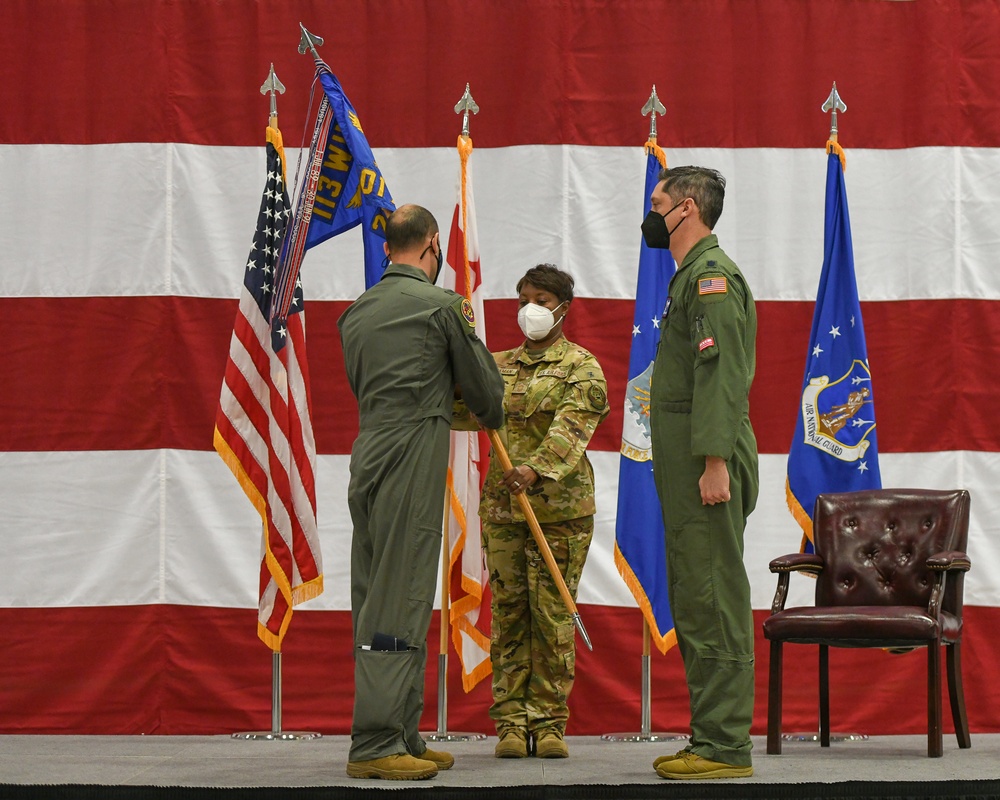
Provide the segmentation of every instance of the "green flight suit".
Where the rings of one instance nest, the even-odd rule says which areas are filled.
[[[437,570],[441,559],[443,507],[455,386],[459,386],[467,406],[486,426],[499,427],[503,422],[503,383],[491,354],[476,334],[471,305],[458,294],[432,285],[421,269],[391,263],[380,281],[349,307],[338,321],[347,376],[359,408],[359,434],[352,448],[348,502],[354,527],[351,557],[351,591],[355,665],[355,694],[350,761],[371,760],[394,754],[422,755],[427,746],[417,732],[423,705],[426,638],[435,597]],[[409,648],[401,651],[368,649],[376,632],[407,642]]]
[[[702,757],[736,766],[751,765],[750,729],[754,700],[754,636],[749,584],[743,560],[745,522],[757,502],[759,481],[756,442],[748,415],[748,396],[755,370],[756,313],[752,293],[738,268],[719,247],[716,235],[709,235],[693,246],[669,284],[669,300],[651,380],[651,433],[654,476],[664,515],[669,599],[689,688],[692,732],[689,749]],[[707,455],[725,458],[730,478],[731,500],[713,505],[702,505],[699,486]]]

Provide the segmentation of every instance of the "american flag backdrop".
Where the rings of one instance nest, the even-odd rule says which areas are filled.
[[[1000,645],[990,633],[1000,625],[1000,513],[1000,427],[993,418],[1000,381],[1000,57],[1000,9],[994,1],[658,0],[481,3],[341,0],[91,3],[78,0],[0,3],[0,29],[14,33],[0,53],[5,102],[0,122],[0,301],[7,379],[0,391],[0,625],[8,635],[0,697],[0,733],[220,733],[260,728],[270,721],[271,655],[256,637],[261,572],[261,518],[213,448],[214,425],[267,158],[260,136],[268,101],[257,91],[271,64],[289,91],[278,99],[290,176],[307,143],[314,59],[297,53],[299,22],[327,40],[320,51],[348,95],[395,202],[426,205],[446,231],[455,206],[457,99],[470,83],[481,112],[474,118],[476,217],[488,346],[497,351],[519,343],[514,283],[533,264],[552,261],[578,281],[566,334],[596,355],[607,374],[611,412],[590,445],[597,495],[596,531],[577,600],[595,651],[579,651],[568,733],[594,735],[639,725],[642,617],[614,562],[619,463],[638,264],[647,118],[640,115],[653,83],[666,109],[657,136],[672,165],[717,167],[729,181],[717,233],[758,299],[759,337],[751,414],[761,453],[761,498],[747,528],[746,559],[757,623],[767,614],[776,585],[767,563],[799,548],[801,530],[785,504],[785,481],[823,255],[824,186],[830,118],[820,110],[834,81],[849,110],[838,117],[840,142],[846,151],[855,270],[872,377],[877,381],[879,461],[883,486],[970,489],[972,516],[963,662],[972,731],[1000,730]],[[365,287],[362,237],[350,234],[316,244],[303,261],[323,593],[296,612],[282,643],[284,721],[290,727],[345,734],[351,715],[348,464],[358,419],[343,369],[335,321]],[[908,699],[927,669],[922,656],[843,651],[830,658],[838,727],[874,734],[924,731],[925,710]],[[677,647],[653,656],[652,726],[660,730],[685,729],[688,700]],[[815,654],[803,647],[786,658],[785,720],[789,730],[816,728]],[[465,695],[455,657],[449,683],[449,728],[490,731],[488,680]],[[754,733],[765,729],[767,649],[759,640]],[[424,724],[433,729],[437,671],[430,665]],[[793,579],[791,604],[811,601],[812,583]]]

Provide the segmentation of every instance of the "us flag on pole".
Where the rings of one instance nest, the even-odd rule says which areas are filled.
[[[285,182],[284,156],[280,131],[267,127],[267,176],[251,250],[244,269],[244,279],[216,419],[214,445],[261,516],[262,531],[258,635],[273,651],[279,651],[295,605],[319,595],[324,588],[316,516],[315,466],[316,454],[311,421],[302,288],[296,275],[283,267],[279,256],[291,209]],[[273,300],[290,289],[293,293],[289,314],[271,321]]]

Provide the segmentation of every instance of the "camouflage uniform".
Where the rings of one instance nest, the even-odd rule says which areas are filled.
[[[431,285],[425,273],[412,266],[391,264],[380,281],[351,305],[338,321],[348,379],[359,407],[359,432],[351,453],[348,501],[354,527],[351,556],[351,597],[354,639],[355,695],[350,761],[367,761],[405,752],[419,757],[427,748],[418,731],[423,702],[426,639],[434,598],[441,549],[443,508],[455,384],[460,386],[467,405],[487,425],[503,424],[502,383],[490,353],[476,335],[471,305],[458,294]],[[368,649],[376,632],[405,640],[409,648],[398,651]]]
[[[745,523],[757,500],[759,479],[756,442],[749,418],[748,395],[754,375],[757,320],[752,293],[738,268],[719,247],[716,235],[709,235],[692,247],[669,285],[669,304],[651,378],[651,429],[654,476],[664,513],[669,598],[690,694],[692,732],[689,749],[701,757],[735,766],[751,765],[749,732],[754,706],[754,636],[749,584],[743,561]],[[703,506],[699,484],[707,455],[725,458],[730,478],[730,501]]]
[[[506,425],[499,432],[514,465],[529,465],[540,478],[525,492],[573,597],[576,593],[592,535],[595,509],[593,471],[585,450],[598,424],[608,413],[606,383],[600,365],[589,352],[562,337],[540,354],[531,354],[522,347],[494,354],[505,384]],[[568,716],[567,700],[575,677],[575,627],[526,523],[521,507],[502,484],[503,471],[498,459],[491,459],[482,495],[483,540],[492,590],[492,630],[493,704],[489,712],[499,731],[512,726],[534,732],[553,726],[563,733]]]

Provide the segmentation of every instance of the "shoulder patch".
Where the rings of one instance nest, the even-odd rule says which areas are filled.
[[[461,312],[463,317],[471,327],[475,327],[475,314],[472,305],[468,299],[463,299],[461,303]]]
[[[727,278],[723,276],[702,278],[698,280],[698,292],[699,296],[711,294],[725,294],[728,290]]]
[[[596,409],[603,410],[607,405],[607,399],[606,394],[602,388],[595,384],[588,389],[588,397]]]

